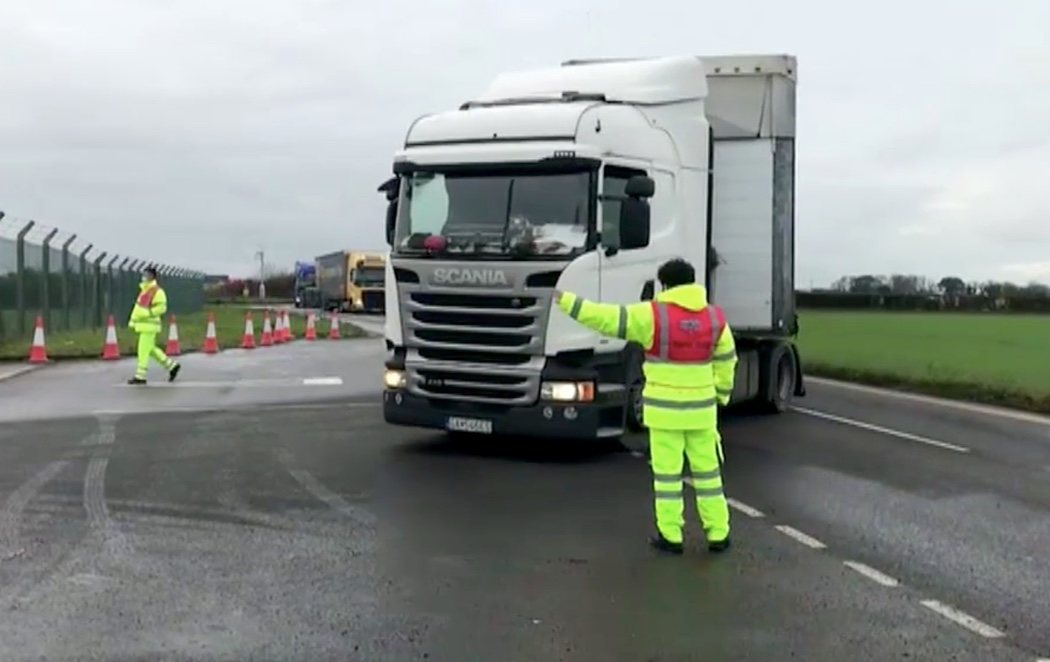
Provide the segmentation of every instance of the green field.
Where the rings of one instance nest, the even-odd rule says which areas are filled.
[[[890,386],[904,387],[935,394],[1050,412],[1050,315],[969,314],[959,313],[827,311],[807,310],[800,312],[799,346],[805,370],[810,373]]]
[[[184,353],[198,350],[202,345],[206,332],[208,312],[215,313],[216,333],[220,348],[225,349],[240,347],[244,332],[246,308],[227,306],[211,306],[201,312],[177,317],[181,349]],[[68,332],[58,332],[46,335],[47,352],[49,359],[95,358],[100,356],[104,345],[104,329],[87,329]],[[0,342],[0,360],[26,360],[31,341],[16,341]],[[121,354],[129,356],[134,355],[137,336],[126,325],[127,319],[115,320]],[[303,338],[305,331],[305,318],[295,315],[289,315],[296,338]],[[253,311],[253,322],[256,344],[260,343],[263,324],[263,315],[261,311]],[[340,326],[342,338],[360,336],[362,332],[358,328],[345,323]],[[319,339],[327,338],[329,323],[326,316],[317,322],[316,328]],[[158,339],[158,344],[163,346],[167,339],[167,323]]]

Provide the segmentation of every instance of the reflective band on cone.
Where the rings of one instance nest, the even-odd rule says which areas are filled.
[[[269,311],[264,312],[264,324],[260,344],[264,347],[272,346],[274,343],[274,338]]]
[[[115,324],[113,315],[109,315],[107,323],[103,352],[101,358],[104,360],[116,360],[120,358],[120,353]]]
[[[245,328],[241,347],[244,349],[255,349],[254,329],[252,319],[251,313],[250,311],[246,313],[245,324]]]
[[[205,340],[202,349],[205,354],[213,354],[218,353],[219,349],[217,341],[217,337],[215,325],[214,313],[209,313]]]
[[[46,353],[44,329],[42,317],[38,316],[36,320],[32,347],[31,347],[28,359],[29,363],[37,364],[48,363],[48,358]]]
[[[169,356],[178,356],[181,354],[181,350],[177,326],[176,317],[175,315],[170,315],[170,321],[169,332],[165,352]]]

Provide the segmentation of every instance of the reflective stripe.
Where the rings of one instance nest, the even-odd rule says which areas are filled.
[[[732,395],[733,389],[731,388],[727,389],[718,387],[720,388],[716,388],[716,392],[720,395],[724,395],[727,396]]]
[[[717,399],[711,398],[702,400],[682,401],[677,401],[653,398],[643,397],[643,405],[669,409],[685,410],[698,409],[703,409],[717,405]]]
[[[653,480],[656,482],[661,482],[676,483],[682,480],[682,474],[673,474],[653,473]]]
[[[659,318],[660,334],[657,355],[660,361],[667,361],[669,357],[669,314],[666,305],[662,303],[657,303],[656,307]]]
[[[694,480],[707,480],[712,479],[719,478],[721,474],[719,468],[714,470],[705,472],[693,472],[692,476]]]
[[[726,361],[734,359],[737,357],[735,350],[730,351],[712,356],[712,360],[717,361]]]
[[[723,488],[719,487],[717,488],[694,488],[694,491],[697,497],[718,497],[724,495]]]
[[[573,319],[577,319],[581,311],[583,301],[580,297],[576,297],[570,309],[569,314]]]
[[[647,356],[646,361],[653,364],[658,364],[669,363],[685,365],[707,365],[711,363],[711,361],[706,359],[689,361],[682,360],[670,361],[670,360]]]
[[[625,306],[619,306],[619,317],[617,331],[617,337],[621,339],[626,339],[627,333],[627,310]]]
[[[709,303],[707,306],[707,310],[709,315],[711,332],[712,353],[721,335],[722,329],[718,317],[717,309],[714,305]]]
[[[669,492],[657,491],[654,493],[656,499],[682,499],[684,494],[683,490],[677,490],[679,491]]]

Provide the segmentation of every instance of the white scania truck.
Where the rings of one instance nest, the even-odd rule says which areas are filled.
[[[757,400],[775,413],[804,392],[798,352],[792,340],[797,331],[794,288],[795,57],[772,55],[570,61],[552,69],[503,74],[483,94],[454,111],[421,117],[412,124],[393,164],[394,176],[379,188],[387,195],[386,342],[384,413],[388,423],[475,433],[529,435],[584,439],[615,437],[641,426],[642,349],[586,330],[551,304],[555,288],[594,300],[624,304],[651,299],[659,291],[656,269],[669,258],[682,257],[694,264],[713,301],[723,307],[735,335],[739,358],[733,401]]]

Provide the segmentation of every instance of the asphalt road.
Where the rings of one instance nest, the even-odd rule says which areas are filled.
[[[655,557],[645,546],[652,516],[646,460],[621,448],[490,438],[459,444],[425,431],[387,427],[378,408],[379,340],[294,345],[184,360],[186,369],[176,386],[123,387],[127,363],[55,366],[0,383],[0,659],[519,660],[1036,660],[1050,651],[1050,421],[972,410],[813,382],[800,411],[772,418],[729,414],[724,422],[727,489],[734,500],[734,548],[724,557],[706,554],[693,527],[684,558]]]

